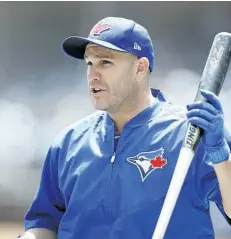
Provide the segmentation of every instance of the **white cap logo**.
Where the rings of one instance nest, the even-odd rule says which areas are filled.
[[[139,50],[140,52],[141,48],[135,41],[134,45],[134,49],[137,50]]]

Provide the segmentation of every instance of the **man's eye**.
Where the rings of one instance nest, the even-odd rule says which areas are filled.
[[[92,64],[92,63],[93,62],[89,61],[85,63],[89,66],[93,65]]]
[[[102,63],[104,65],[110,64],[113,63],[107,60],[103,60]]]

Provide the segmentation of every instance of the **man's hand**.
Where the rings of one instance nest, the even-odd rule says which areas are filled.
[[[225,161],[229,159],[230,150],[228,145],[225,139],[224,132],[224,116],[222,106],[220,101],[218,97],[213,93],[205,90],[201,90],[201,94],[206,98],[208,102],[195,102],[187,106],[188,111],[187,114],[188,120],[194,125],[198,126],[205,131],[202,136],[202,141],[204,145],[206,152],[205,158],[206,162],[214,164],[219,163]]]

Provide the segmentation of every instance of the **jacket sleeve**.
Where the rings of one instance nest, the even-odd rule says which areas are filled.
[[[197,162],[196,171],[196,184],[197,192],[199,193],[199,197],[201,198],[205,205],[209,205],[209,201],[211,201],[215,203],[219,210],[225,218],[230,225],[231,225],[231,220],[225,213],[222,203],[222,199],[218,180],[215,171],[212,166],[206,164],[202,158],[203,158],[203,146],[198,145],[200,149],[195,153],[197,154],[196,158]],[[231,148],[231,137],[228,131],[226,129],[225,131],[225,137],[228,143],[230,148]]]
[[[43,167],[41,177],[40,184],[30,207],[25,216],[25,221],[24,219],[25,227],[26,231],[31,228],[44,228],[48,229],[57,233],[60,221],[65,211],[65,205],[63,197],[59,187],[58,172],[58,168],[59,148],[57,147],[51,147],[48,152]]]
[[[230,226],[231,224],[231,218],[230,218],[225,214],[222,204],[222,199],[221,194],[219,189],[219,185],[218,182],[216,188],[212,191],[210,195],[210,199],[215,202],[217,206],[228,222]],[[230,149],[231,149],[231,134],[229,133],[227,129],[225,129],[225,137]]]

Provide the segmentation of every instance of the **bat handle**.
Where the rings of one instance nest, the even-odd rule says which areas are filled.
[[[170,184],[168,193],[166,197],[155,229],[152,239],[163,239],[166,230],[172,214],[174,208],[182,186],[190,165],[194,156],[194,152],[192,148],[186,147],[182,147],[179,156],[172,179]],[[179,185],[176,188],[175,185]]]

